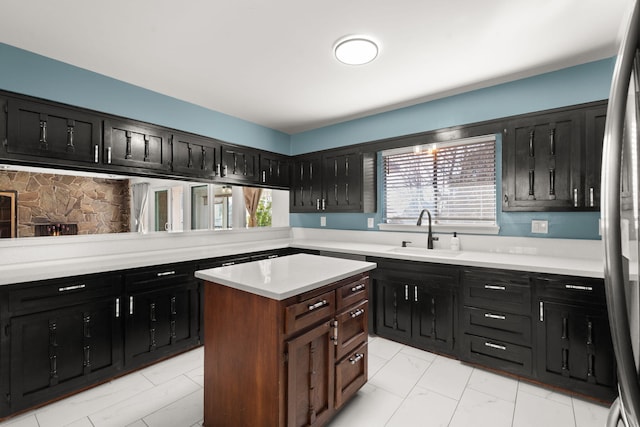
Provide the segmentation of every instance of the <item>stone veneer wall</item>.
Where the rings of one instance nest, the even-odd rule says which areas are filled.
[[[79,235],[128,232],[130,221],[130,201],[129,180],[122,180],[18,171],[0,171],[0,190],[18,190],[18,237],[34,237],[34,225],[49,223],[77,223]]]

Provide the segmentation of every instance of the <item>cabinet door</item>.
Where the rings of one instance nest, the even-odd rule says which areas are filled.
[[[410,289],[413,285],[379,279],[375,279],[374,283],[376,306],[376,320],[375,325],[377,334],[393,339],[397,339],[406,342],[410,339],[412,331],[411,324],[411,311],[412,301],[410,298]]]
[[[75,110],[58,107],[47,104],[8,98],[8,119],[6,152],[8,156],[28,160],[32,158],[45,163],[97,163],[101,144],[101,118]]]
[[[587,208],[599,209],[600,205],[600,191],[601,171],[604,131],[607,107],[606,105],[601,107],[587,110],[585,113],[585,160],[586,164],[584,174],[585,184],[581,196],[583,205]]]
[[[324,161],[323,175],[324,183],[324,201],[326,210],[334,212],[356,212],[361,211],[362,207],[361,192],[361,173],[362,164],[361,155],[355,151],[350,153],[325,156]]]
[[[289,188],[290,184],[290,165],[287,156],[280,156],[275,154],[265,153],[260,154],[260,175],[259,179],[260,183],[276,187]]]
[[[453,349],[454,343],[454,320],[455,314],[453,292],[449,289],[443,289],[422,284],[418,284],[411,287],[410,292],[414,295],[410,295],[414,301],[412,328],[412,340],[415,345],[424,349],[445,351],[449,352]]]
[[[10,322],[11,338],[11,394],[12,408],[15,410],[44,401],[79,388],[89,385],[114,374],[121,367],[121,343],[119,309],[115,297],[85,304],[39,313],[12,318]]]
[[[616,380],[615,363],[606,308],[592,308],[564,303],[547,301],[540,301],[540,318],[538,324],[538,371],[540,378],[550,383],[608,400],[615,395]]]
[[[291,180],[292,180],[290,199],[291,207],[291,212],[313,212],[323,210],[322,200],[323,196],[322,185],[322,161],[319,155],[298,158],[294,161]]]
[[[199,177],[212,178],[220,175],[220,144],[215,144],[209,139],[201,137],[179,133],[172,134],[172,170],[181,174]]]
[[[581,200],[581,182],[580,178],[582,153],[580,141],[582,120],[579,112],[551,114],[517,120],[508,128],[503,147],[503,210],[570,210],[583,207]]]
[[[199,316],[197,309],[198,305],[197,285],[195,281],[186,285],[172,286],[168,288],[152,289],[130,292],[127,296],[125,339],[125,363],[129,365],[151,361],[197,344],[198,340],[197,320]]]
[[[324,322],[303,335],[287,342],[288,362],[288,390],[287,427],[313,426],[325,425],[333,412],[334,402],[334,347],[331,341],[331,328],[328,322]]]
[[[156,170],[169,170],[171,161],[171,151],[169,135],[165,129],[130,121],[104,120],[104,163],[108,164]]]
[[[259,156],[257,152],[251,149],[232,146],[222,145],[222,155],[221,159],[222,165],[221,177],[236,181],[248,183],[258,183],[258,177]]]

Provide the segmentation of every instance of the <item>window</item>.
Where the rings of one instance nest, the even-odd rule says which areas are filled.
[[[389,224],[415,224],[422,209],[426,208],[431,212],[434,224],[457,225],[496,225],[496,185],[495,136],[481,137],[417,147],[407,147],[382,152],[384,172],[384,198],[385,222]]]

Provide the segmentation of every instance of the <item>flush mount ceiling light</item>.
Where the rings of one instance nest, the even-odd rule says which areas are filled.
[[[377,44],[369,38],[364,36],[349,36],[338,40],[334,46],[334,53],[336,58],[341,62],[348,65],[362,65],[371,62],[377,57],[379,49]]]

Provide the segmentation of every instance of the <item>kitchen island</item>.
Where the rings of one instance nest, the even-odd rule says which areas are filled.
[[[324,425],[335,413],[367,380],[367,328],[369,281],[368,272],[376,267],[375,263],[303,254],[297,254],[236,265],[197,271],[196,277],[205,280],[204,311],[204,416],[205,426],[283,426]]]

